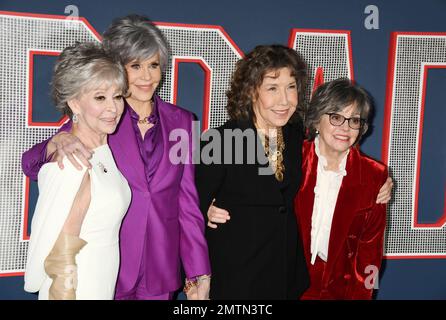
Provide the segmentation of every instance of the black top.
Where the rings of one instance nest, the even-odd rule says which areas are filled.
[[[199,164],[196,168],[196,183],[200,199],[200,205],[207,224],[207,211],[214,197],[216,206],[229,211],[231,219],[224,224],[219,224],[217,229],[206,227],[206,236],[209,246],[212,274],[210,299],[297,299],[309,285],[309,280],[301,242],[294,212],[294,198],[299,187],[301,176],[301,158],[303,134],[301,124],[287,124],[283,129],[285,147],[283,156],[285,169],[283,182],[277,181],[274,174],[264,175],[259,174],[259,169],[265,170],[268,166],[263,147],[252,122],[231,121],[215,129],[220,133],[221,145],[217,146],[215,137],[209,141],[204,141],[209,132],[203,133],[201,147],[202,154],[211,153],[215,160],[220,152],[223,158],[232,159],[232,163],[212,164]],[[245,134],[254,133],[254,145],[245,143],[240,150],[242,155],[238,164],[233,163],[237,156],[235,145],[230,143],[232,139],[226,134],[238,128]]]

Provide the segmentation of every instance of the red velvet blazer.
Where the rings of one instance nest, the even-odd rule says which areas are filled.
[[[343,179],[333,217],[328,250],[328,261],[325,262],[318,257],[314,265],[310,264],[311,258],[310,248],[311,242],[311,222],[314,199],[314,188],[316,184],[318,159],[314,147],[314,142],[305,141],[303,147],[302,181],[300,189],[295,199],[295,208],[303,240],[304,250],[310,276],[311,285],[302,298],[307,299],[370,299],[374,290],[370,289],[373,276],[380,267],[383,253],[383,242],[386,219],[386,205],[375,203],[380,188],[384,183],[388,175],[386,166],[360,153],[358,149],[354,147],[350,150],[346,165],[347,174]]]

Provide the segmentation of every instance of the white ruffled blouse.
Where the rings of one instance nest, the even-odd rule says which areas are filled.
[[[347,173],[345,169],[348,153],[345,156],[341,162],[338,171],[336,172],[324,169],[327,165],[327,159],[320,154],[319,145],[319,137],[315,137],[315,152],[318,157],[317,176],[316,185],[314,189],[315,194],[312,218],[311,237],[311,263],[313,266],[318,255],[323,261],[327,261],[330,235],[333,216],[336,205],[337,199],[343,178]]]

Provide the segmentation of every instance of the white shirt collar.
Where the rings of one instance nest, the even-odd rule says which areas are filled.
[[[350,149],[351,148],[348,149],[346,154],[343,158],[339,166],[339,170],[336,172],[330,171],[325,169],[325,168],[328,164],[328,162],[326,158],[320,153],[319,144],[319,135],[317,135],[314,141],[315,143],[315,152],[318,157],[319,161],[318,164],[324,172],[332,172],[335,174],[339,174],[343,176],[347,176],[346,167],[347,157],[349,153]]]

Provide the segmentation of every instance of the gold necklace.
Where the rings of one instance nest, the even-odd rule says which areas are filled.
[[[142,118],[144,119],[139,119],[138,122],[140,124],[148,124],[150,123],[148,119],[150,117],[148,116],[146,117]]]
[[[153,111],[153,100],[150,100],[151,113],[148,116],[138,119],[138,124],[150,124],[149,119],[150,116]]]
[[[276,138],[271,145],[270,141],[270,137],[262,132],[260,135],[261,139],[266,155],[273,170],[275,174],[275,178],[279,181],[283,181],[284,174],[285,168],[283,161],[283,152],[285,148],[285,144],[283,139],[283,135],[282,128],[277,128],[277,134]]]

